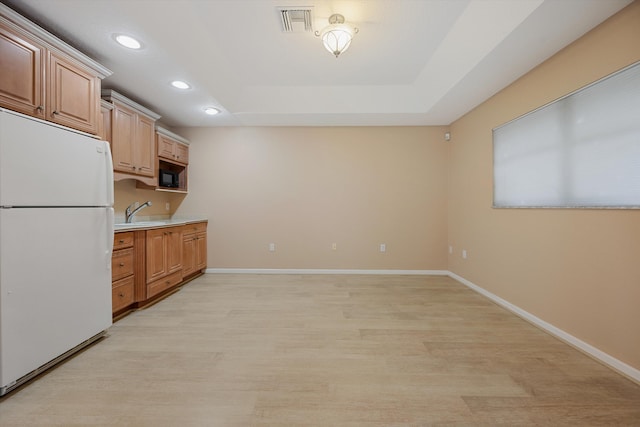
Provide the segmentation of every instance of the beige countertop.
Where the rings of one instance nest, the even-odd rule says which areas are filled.
[[[123,218],[116,218],[116,221],[114,225],[114,231],[116,232],[155,228],[164,227],[177,226],[191,223],[202,222],[208,222],[207,218],[200,216],[190,216],[184,217],[180,217],[162,218],[158,219],[139,217],[141,218],[135,218],[132,223],[124,223]]]

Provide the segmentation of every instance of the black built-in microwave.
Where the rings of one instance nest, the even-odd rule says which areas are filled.
[[[179,177],[177,172],[169,170],[161,169],[159,171],[159,187],[175,188],[179,188]]]

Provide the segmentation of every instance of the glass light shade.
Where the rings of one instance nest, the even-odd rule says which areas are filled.
[[[354,32],[352,28],[344,24],[332,24],[323,29],[321,35],[325,48],[337,57],[349,48]]]
[[[140,42],[132,37],[126,35],[120,34],[119,34],[114,37],[117,42],[121,45],[130,49],[140,49],[142,46]]]
[[[177,80],[171,82],[171,85],[176,88],[180,89],[185,90],[190,88],[190,85],[187,83],[183,81]]]

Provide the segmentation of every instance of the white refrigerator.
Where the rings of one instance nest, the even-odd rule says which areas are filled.
[[[111,256],[113,241],[113,173],[109,144],[86,134],[0,108],[0,397],[66,357],[101,337],[111,324]]]

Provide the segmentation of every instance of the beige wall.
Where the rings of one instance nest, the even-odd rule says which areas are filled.
[[[450,145],[448,237],[455,250],[449,258],[449,270],[635,368],[640,370],[640,210],[590,210],[492,209],[492,129],[514,118],[626,66],[640,60],[640,2],[635,2],[628,7],[456,122],[451,125],[452,141]],[[468,260],[461,257],[461,249],[468,250]]]
[[[355,269],[446,270],[446,179],[447,147],[443,127],[240,127],[236,128],[187,128],[176,131],[191,141],[190,152],[189,193],[177,213],[204,214],[209,218],[208,264],[210,268]],[[379,243],[386,243],[387,252],[379,253]],[[276,243],[276,252],[267,251],[270,242]],[[337,243],[337,250],[332,251],[332,243]]]
[[[153,206],[144,208],[136,216],[149,216],[156,217],[171,216],[177,209],[185,196],[180,194],[137,188],[135,180],[126,179],[114,183],[114,196],[115,200],[114,207],[116,218],[123,218],[125,209],[131,204],[136,201],[143,203],[150,200]],[[166,209],[166,203],[169,203],[169,210]]]
[[[172,212],[181,201],[177,214],[205,214],[209,219],[209,268],[281,268],[450,270],[553,325],[640,370],[640,210],[590,210],[492,209],[492,160],[491,129],[640,59],[640,2],[636,2],[450,126],[453,141],[444,144],[442,128],[184,128],[175,131],[191,140],[190,194],[172,201]],[[123,210],[130,201],[151,199],[159,205],[172,196],[140,190],[130,183],[116,184],[117,207]],[[386,242],[388,251],[381,255],[377,244]],[[151,214],[164,214],[163,206],[155,206]],[[267,251],[270,241],[278,245],[275,253]],[[447,256],[447,244],[453,245],[454,254]],[[468,250],[468,259],[462,259],[461,249]],[[330,250],[335,241],[338,250]]]

